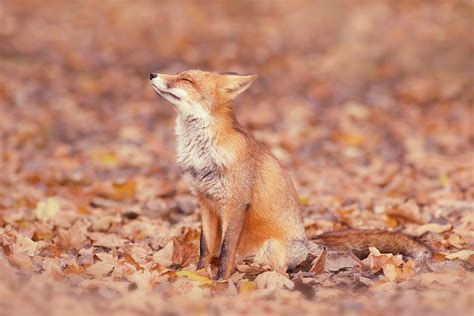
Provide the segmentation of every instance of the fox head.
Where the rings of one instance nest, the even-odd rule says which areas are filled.
[[[234,73],[215,73],[196,70],[188,70],[175,75],[152,73],[150,75],[150,81],[155,92],[173,105],[179,114],[187,117],[206,118],[210,117],[215,110],[230,103],[235,98],[247,89],[256,78],[256,75],[241,75]]]

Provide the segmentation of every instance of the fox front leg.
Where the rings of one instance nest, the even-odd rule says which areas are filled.
[[[201,269],[209,265],[213,256],[216,255],[221,239],[221,229],[219,225],[219,220],[215,212],[211,208],[204,206],[204,202],[202,206],[201,217],[201,224],[202,222],[200,241],[200,254],[197,269]]]
[[[221,219],[222,221],[222,231],[223,239],[220,254],[220,261],[216,277],[217,280],[222,279],[228,279],[232,273],[234,268],[236,254],[238,245],[245,221],[248,206],[244,205],[234,206],[229,205],[225,208]]]
[[[200,248],[199,260],[197,266],[197,270],[199,270],[205,268],[210,262],[211,258],[209,254],[209,251],[206,239],[204,232],[204,228],[201,228],[200,241],[200,245],[199,250]]]

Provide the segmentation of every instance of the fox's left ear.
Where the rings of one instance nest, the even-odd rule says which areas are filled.
[[[229,99],[233,99],[243,92],[248,88],[249,88],[252,83],[257,77],[257,75],[247,75],[229,74],[224,75],[224,79],[221,84],[221,91],[228,96]]]

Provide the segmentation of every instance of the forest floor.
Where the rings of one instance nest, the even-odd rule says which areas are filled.
[[[176,1],[47,1],[0,1],[0,315],[207,315],[343,315],[467,315],[474,310],[474,162],[473,130],[474,8],[470,1]],[[308,237],[341,228],[370,228],[404,232],[420,238],[437,251],[431,262],[420,271],[412,259],[373,250],[366,260],[355,260],[351,255],[329,254],[298,272],[281,275],[250,262],[241,262],[228,282],[212,282],[212,270],[196,272],[200,223],[199,207],[178,173],[174,147],[174,111],[154,94],[147,80],[150,71],[175,72],[191,68],[259,74],[259,79],[236,103],[237,118],[280,159],[291,175],[298,192]]]

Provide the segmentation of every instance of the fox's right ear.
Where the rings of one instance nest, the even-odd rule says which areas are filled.
[[[221,84],[221,91],[226,94],[229,99],[233,99],[250,87],[252,83],[257,77],[257,75],[248,75],[228,74],[224,74],[223,77],[224,77]]]

